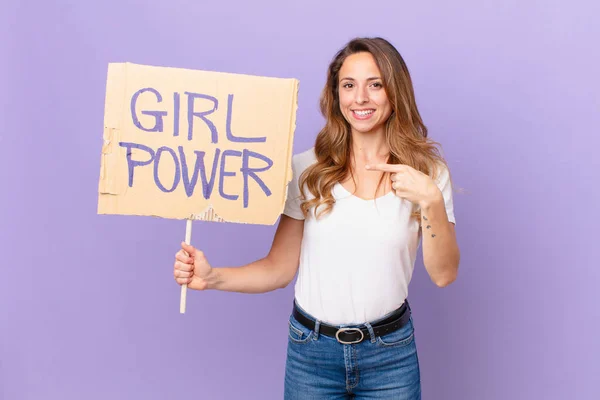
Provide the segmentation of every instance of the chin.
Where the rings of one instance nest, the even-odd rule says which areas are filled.
[[[375,127],[354,126],[353,127],[352,125],[353,130],[360,133],[364,134],[368,134],[374,132],[375,128],[374,130]]]
[[[370,124],[361,124],[351,123],[350,125],[354,131],[364,134],[369,134],[379,129],[381,127],[376,124],[368,123]]]

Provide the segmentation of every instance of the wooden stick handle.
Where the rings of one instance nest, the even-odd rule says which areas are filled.
[[[183,284],[181,287],[180,304],[180,313],[184,315],[186,308],[186,300],[187,288],[187,284]],[[188,219],[186,222],[186,226],[185,243],[189,245],[191,243],[192,223],[192,219]]]

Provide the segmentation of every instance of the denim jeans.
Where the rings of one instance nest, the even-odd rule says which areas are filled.
[[[289,333],[285,374],[284,400],[378,399],[397,400],[421,400],[420,372],[412,316],[405,326],[394,332],[378,337],[373,334],[371,325],[378,321],[373,321],[364,325],[369,329],[371,335],[359,344],[343,344],[331,337],[319,334],[319,320],[312,331],[301,325],[291,314],[289,321]],[[316,319],[299,308],[302,313],[310,318]]]

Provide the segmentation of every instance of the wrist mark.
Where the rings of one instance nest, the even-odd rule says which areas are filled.
[[[424,221],[428,221],[428,218],[424,215],[422,215],[422,217]],[[426,228],[426,229],[430,230],[431,229],[431,225],[427,225]],[[437,235],[433,233],[431,235],[432,238],[435,238]]]

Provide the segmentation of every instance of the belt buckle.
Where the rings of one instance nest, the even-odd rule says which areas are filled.
[[[364,332],[359,328],[342,328],[338,329],[335,336],[337,341],[343,344],[353,344],[361,342],[364,338]],[[342,332],[346,332],[349,331],[356,331],[360,332],[361,336],[359,340],[353,341],[344,341],[339,338],[339,334]]]

